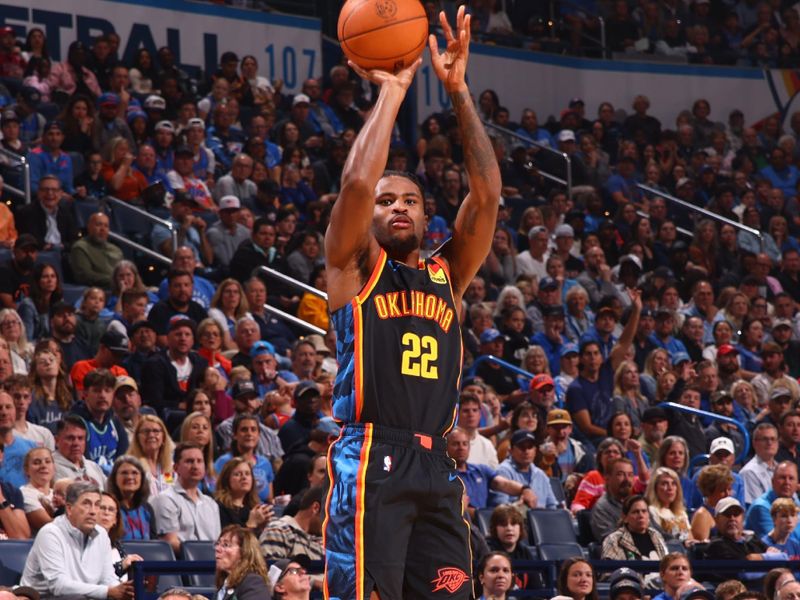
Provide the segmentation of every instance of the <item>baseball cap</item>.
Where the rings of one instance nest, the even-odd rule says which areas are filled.
[[[539,390],[548,385],[554,386],[554,381],[549,375],[540,373],[534,376],[531,380],[529,387],[530,390]]]
[[[27,103],[34,107],[38,106],[41,101],[41,94],[39,90],[33,87],[29,86],[23,86],[20,91],[20,97]]]
[[[548,231],[546,227],[542,225],[532,226],[531,228],[528,232],[528,238],[531,238],[540,233],[548,233]]]
[[[787,319],[779,318],[774,321],[772,326],[772,330],[774,330],[780,327],[787,327],[791,329],[792,325],[791,321]]]
[[[314,347],[316,352],[322,354],[330,355],[331,354],[330,350],[325,343],[321,335],[317,334],[311,334],[307,336],[306,335],[305,340],[311,343]]]
[[[168,331],[171,332],[178,328],[182,327],[187,326],[191,328],[194,333],[196,329],[196,325],[195,321],[185,314],[180,313],[173,316],[169,319]]]
[[[641,259],[637,256],[633,254],[629,254],[621,257],[619,263],[621,267],[625,263],[632,263],[640,270],[642,270],[642,264]]]
[[[792,398],[792,392],[788,388],[782,387],[774,387],[770,394],[770,400],[775,400],[781,398],[787,397]]]
[[[546,425],[568,425],[572,424],[572,420],[569,412],[563,409],[551,409],[547,414],[547,418]]]
[[[219,203],[219,210],[238,210],[241,208],[241,204],[239,198],[233,195],[227,195],[220,198]]]
[[[11,27],[7,25],[6,26],[0,27],[0,35],[7,35],[9,34],[14,35],[14,31],[12,27]]]
[[[578,97],[574,97],[570,99],[568,106],[571,108],[573,108],[578,105],[584,105],[584,101],[580,98]]]
[[[739,354],[739,351],[733,345],[729,344],[721,344],[718,349],[718,355],[724,356],[731,354]]]
[[[2,112],[2,124],[15,121],[19,123],[20,119],[16,112],[12,109],[9,109]]]
[[[194,156],[193,150],[187,145],[182,145],[177,147],[175,151],[175,156],[183,155]]]
[[[701,587],[695,587],[683,593],[679,599],[680,600],[715,600],[716,596],[711,592]]]
[[[564,237],[574,237],[574,229],[570,225],[565,223],[560,225],[556,227],[555,232],[555,238]]]
[[[99,96],[97,102],[98,106],[108,105],[112,105],[116,106],[120,104],[120,99],[118,95],[112,92],[105,92]]]
[[[668,417],[666,411],[662,408],[656,406],[647,408],[643,413],[641,418],[642,422],[649,422],[654,421],[667,420]]]
[[[515,446],[522,443],[528,442],[535,443],[536,439],[535,435],[530,431],[521,429],[514,432],[511,438],[511,445]]]
[[[51,120],[46,123],[43,132],[46,133],[53,129],[57,129],[60,131],[64,132],[64,128],[62,122],[58,120]]]
[[[744,509],[739,501],[734,497],[725,497],[718,502],[715,508],[715,514],[723,514],[727,511],[733,508],[737,508],[739,511],[744,512]]]
[[[558,133],[557,138],[559,142],[565,142],[570,141],[575,142],[576,140],[575,133],[570,130],[563,130]]]
[[[598,317],[602,314],[607,314],[611,315],[616,320],[616,312],[611,306],[605,305],[607,306],[602,306],[597,309],[596,313],[596,317]]]
[[[623,592],[633,592],[637,597],[641,598],[643,593],[642,586],[639,582],[633,579],[623,578],[610,586],[609,595],[610,600],[614,600]]]
[[[481,333],[479,340],[481,344],[488,343],[492,342],[500,338],[504,338],[503,334],[501,334],[498,330],[493,328],[489,328]]]
[[[539,282],[539,286],[538,286],[540,290],[554,290],[558,288],[558,281],[551,277],[543,277]]]
[[[573,343],[568,343],[561,346],[560,352],[560,358],[564,357],[571,354],[578,354],[579,350],[577,345]]]
[[[676,184],[676,189],[692,183],[691,179],[687,177],[681,177],[683,178],[679,178]]]
[[[36,237],[28,233],[20,234],[14,244],[14,247],[23,248],[30,248],[32,247],[38,250],[40,245]]]
[[[140,110],[136,109],[128,112],[126,116],[126,120],[129,125],[132,125],[135,119],[140,118],[147,120],[147,114]]]
[[[183,190],[176,190],[173,196],[172,204],[181,203],[188,204],[194,206],[195,202],[191,195],[187,191]]]
[[[252,381],[246,380],[240,380],[233,385],[232,392],[232,398],[237,399],[247,396],[255,397],[259,395]]]
[[[251,347],[249,353],[251,358],[255,358],[256,356],[267,355],[275,355],[275,348],[270,342],[259,340],[254,343]]]
[[[166,101],[162,96],[154,94],[150,94],[145,100],[143,105],[145,109],[150,110],[159,110],[163,111],[166,110]]]
[[[733,443],[729,438],[725,437],[716,437],[711,443],[709,453],[712,455],[719,451],[723,450],[733,454],[735,450]]]
[[[296,106],[300,104],[310,104],[310,97],[305,94],[300,93],[294,96],[292,103],[292,107]]]
[[[175,134],[175,128],[172,122],[168,120],[163,120],[158,122],[155,126],[155,130],[165,130]]]
[[[619,582],[625,580],[630,580],[641,584],[641,576],[634,570],[628,567],[622,567],[612,572],[609,577],[609,586],[613,586]]]
[[[114,394],[120,389],[124,387],[130,387],[137,391],[138,391],[138,385],[132,377],[128,376],[118,376],[116,379],[116,383],[114,389]]]
[[[304,380],[299,383],[296,387],[294,391],[294,399],[297,400],[304,396],[311,395],[320,395],[320,391],[315,382],[308,380]]]
[[[564,307],[561,305],[550,305],[542,308],[542,317],[564,317],[565,313]]]
[[[188,120],[187,124],[187,128],[198,128],[205,129],[205,123],[203,119],[198,117],[196,117]]]
[[[143,328],[148,328],[157,333],[157,329],[153,323],[146,319],[143,319],[132,324],[129,329],[130,335],[132,336],[138,331]]]
[[[690,356],[685,352],[676,352],[672,357],[672,365],[677,366],[684,362],[691,360]]]
[[[99,340],[100,344],[104,346],[114,353],[125,354],[129,354],[129,341],[127,337],[119,331],[115,329],[108,329],[103,334]]]
[[[50,307],[49,314],[51,318],[56,315],[66,311],[75,313],[76,309],[73,305],[64,301],[60,301],[55,303]]]
[[[268,573],[268,578],[272,587],[274,587],[285,575],[291,563],[299,564],[303,569],[308,570],[311,561],[307,555],[301,554],[290,558],[280,559],[274,562],[270,567]]]

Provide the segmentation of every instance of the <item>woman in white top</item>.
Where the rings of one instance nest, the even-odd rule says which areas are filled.
[[[115,572],[121,583],[129,580],[127,572],[132,562],[144,560],[141,556],[136,554],[126,554],[120,542],[124,533],[119,506],[116,499],[109,492],[102,492],[100,502],[99,510],[97,514],[97,522],[107,531],[111,544],[111,559],[114,566]]]
[[[249,316],[249,305],[241,284],[236,279],[228,278],[219,285],[211,301],[208,313],[209,317],[215,320],[222,327],[224,334],[223,347],[227,350],[236,350],[237,346],[233,339],[236,324],[241,317]]]
[[[134,431],[134,435],[128,450],[128,454],[140,459],[147,470],[147,475],[150,486],[151,498],[165,490],[173,483],[173,465],[172,460],[174,445],[162,420],[155,415],[142,415]]]
[[[29,482],[20,487],[24,502],[24,512],[34,535],[42,527],[53,520],[56,508],[54,500],[53,487],[55,472],[55,467],[51,450],[47,448],[34,448],[28,452],[24,459],[23,468]]]
[[[653,472],[645,493],[645,497],[648,503],[652,523],[662,534],[666,541],[675,540],[685,544],[689,541],[690,525],[684,502],[680,478],[675,471],[667,467],[659,467]]]
[[[26,330],[21,318],[15,309],[8,308],[0,310],[0,335],[8,344],[11,353],[13,372],[19,374],[28,375],[30,362],[34,349],[33,345],[28,340]]]

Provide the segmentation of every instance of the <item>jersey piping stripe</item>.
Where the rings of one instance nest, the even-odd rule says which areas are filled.
[[[354,301],[360,304],[364,302],[369,297],[378,281],[383,270],[387,259],[387,255],[384,249],[381,248],[379,256],[367,282],[364,286],[360,293],[355,296]]]
[[[322,525],[322,541],[323,549],[327,547],[326,540],[327,529],[330,512],[330,507],[335,486],[332,456],[333,447],[342,437],[344,429],[342,426],[339,436],[336,441],[330,444],[327,453],[326,471],[327,471],[329,483],[325,504],[325,518]],[[328,561],[325,560],[323,580],[323,594],[324,600],[329,600],[328,579]]]
[[[364,542],[363,527],[365,507],[365,481],[369,462],[372,439],[373,427],[371,423],[365,424],[363,444],[361,449],[359,473],[357,478],[356,489],[355,534],[355,562],[356,570],[355,593],[355,600],[364,600],[364,584],[365,580],[364,573]]]
[[[469,581],[474,595],[475,588],[474,583],[474,574],[472,570],[473,561],[474,559],[472,551],[472,545],[470,542],[468,545],[470,571],[469,576]],[[471,540],[471,526],[468,520],[464,516],[464,507],[462,501],[462,520],[466,526],[467,530],[467,539]],[[463,489],[463,495],[466,496],[466,487],[462,479],[458,477]],[[455,460],[453,467],[455,470]]]
[[[363,320],[362,305],[354,301],[353,306],[353,359],[354,363],[353,374],[353,379],[355,406],[355,415],[356,423],[360,421],[364,401],[363,388]]]
[[[430,258],[443,269],[447,277],[447,283],[454,306],[458,306],[455,299],[452,286],[452,278],[450,273],[449,266],[446,261],[439,256],[435,256]],[[459,368],[456,383],[456,389],[461,389],[461,378],[463,371],[462,367],[464,359],[464,351],[463,338],[459,336],[459,345],[460,351]],[[450,423],[443,434],[443,437],[447,435],[455,425],[457,417],[458,407],[457,402],[454,407]]]

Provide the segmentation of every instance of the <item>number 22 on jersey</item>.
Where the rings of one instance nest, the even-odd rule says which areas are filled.
[[[438,342],[434,336],[420,336],[407,331],[402,338],[403,352],[401,366],[401,374],[429,379],[438,379],[438,368],[435,364],[438,358]]]

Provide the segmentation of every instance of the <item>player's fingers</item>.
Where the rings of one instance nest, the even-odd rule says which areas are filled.
[[[454,36],[450,25],[447,20],[445,13],[442,11],[440,14],[440,23],[442,27],[445,37],[448,43],[455,38]]]
[[[429,47],[432,57],[440,55],[439,54],[438,42],[434,34],[429,34]]]

